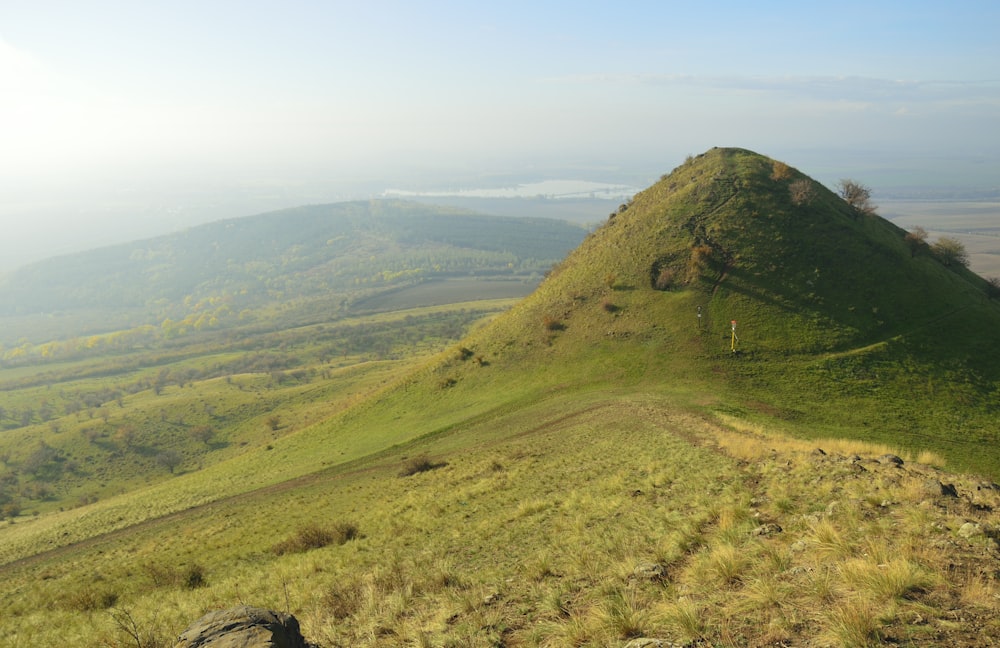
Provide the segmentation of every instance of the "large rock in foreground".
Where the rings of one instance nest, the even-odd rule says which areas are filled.
[[[309,648],[300,632],[298,621],[293,616],[260,608],[243,606],[232,609],[211,612],[192,624],[179,638],[174,648]]]

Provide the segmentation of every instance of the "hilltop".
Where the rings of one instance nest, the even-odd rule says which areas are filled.
[[[506,312],[483,320],[441,352],[402,359],[384,371],[358,366],[329,376],[329,357],[310,360],[317,371],[282,404],[285,417],[304,413],[281,435],[246,435],[247,448],[195,470],[73,509],[20,518],[0,529],[1,613],[14,624],[10,636],[19,642],[161,646],[206,610],[248,602],[296,613],[307,637],[321,645],[621,646],[644,637],[647,645],[977,645],[1000,638],[997,572],[1000,487],[996,486],[997,347],[989,335],[1000,322],[1000,308],[986,296],[984,280],[941,259],[876,214],[858,209],[788,165],[742,149],[715,149],[690,159],[617,211],[548,275],[535,292]],[[262,377],[215,378],[169,388],[168,397],[266,390]],[[140,401],[148,418],[164,400],[148,392]]]

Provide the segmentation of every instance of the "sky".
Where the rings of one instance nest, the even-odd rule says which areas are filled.
[[[304,204],[377,196],[386,188],[417,191],[460,190],[520,181],[575,180],[645,186],[693,155],[715,146],[741,146],[783,160],[825,183],[852,176],[880,191],[929,186],[998,189],[1000,180],[1000,2],[976,1],[705,2],[480,2],[244,0],[0,0],[0,272],[44,256],[181,229],[196,223]]]

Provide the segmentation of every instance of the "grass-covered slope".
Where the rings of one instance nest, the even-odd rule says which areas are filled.
[[[779,162],[741,149],[715,149],[686,163],[634,198],[632,203],[584,241],[534,293],[505,318],[469,342],[470,349],[492,363],[489,372],[465,370],[476,384],[489,374],[553,365],[574,369],[575,381],[654,382],[668,390],[689,392],[694,399],[740,415],[767,415],[801,434],[835,434],[940,450],[959,466],[1000,475],[1000,459],[990,449],[996,444],[1000,397],[1000,349],[995,332],[1000,329],[1000,305],[987,299],[984,280],[960,267],[947,267],[924,246],[911,247],[900,229],[876,215],[860,213],[834,193]],[[732,353],[734,319],[737,353]]]
[[[857,213],[828,191],[781,164],[745,150],[717,149],[691,160],[649,189],[582,243],[525,301],[472,331],[462,342],[373,388],[366,397],[318,380],[314,392],[348,400],[263,446],[141,490],[0,528],[0,625],[16,643],[163,647],[202,612],[245,603],[289,610],[319,646],[621,646],[640,636],[675,645],[970,646],[998,637],[998,489],[986,478],[940,472],[933,464],[1000,475],[995,455],[998,384],[995,343],[986,336],[1000,316],[975,276],[942,265],[920,247],[914,256],[899,230],[876,217]],[[737,320],[738,353],[733,353],[730,320]]]
[[[0,626],[13,645],[126,646],[167,647],[190,622],[209,610],[249,604],[290,611],[316,646],[621,646],[640,636],[669,645],[974,646],[1000,634],[995,533],[1000,492],[971,478],[945,475],[906,456],[902,467],[880,457],[885,449],[857,444],[796,442],[744,426],[728,427],[682,412],[661,395],[574,392],[474,419],[372,458],[189,510],[0,568]],[[941,482],[954,485],[958,497],[943,494]],[[344,443],[335,437],[312,451]],[[273,453],[295,451],[279,442]]]
[[[557,220],[487,216],[466,211],[399,201],[364,201],[302,207],[207,224],[169,235],[37,262],[0,279],[0,315],[106,308],[140,308],[174,301],[230,298],[244,305],[277,298],[283,299],[385,285],[423,278],[483,274],[517,276],[542,271],[578,244],[584,233],[582,228]]]

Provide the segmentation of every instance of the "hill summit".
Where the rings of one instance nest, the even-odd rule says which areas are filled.
[[[692,158],[618,209],[547,277],[538,290],[509,314],[470,340],[470,349],[494,361],[523,365],[534,360],[578,366],[580,380],[653,380],[672,390],[686,380],[691,394],[710,394],[716,408],[817,426],[830,433],[941,450],[962,467],[995,472],[998,467],[978,456],[982,444],[994,442],[1000,378],[995,332],[1000,326],[1000,308],[987,297],[986,282],[960,264],[947,265],[927,244],[864,207],[847,200],[788,165],[744,149],[717,148]]]

